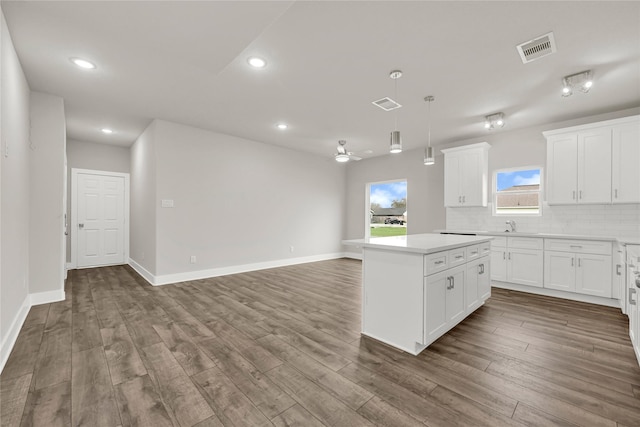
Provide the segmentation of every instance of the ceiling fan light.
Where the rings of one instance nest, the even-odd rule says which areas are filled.
[[[339,153],[335,155],[335,159],[336,161],[341,163],[348,162],[350,159],[348,154],[340,153]]]
[[[401,138],[400,131],[392,131],[391,133],[390,144],[390,153],[396,154],[402,152],[402,143]]]
[[[490,122],[487,120],[486,122],[485,120],[484,128],[488,130],[491,129],[492,126]]]

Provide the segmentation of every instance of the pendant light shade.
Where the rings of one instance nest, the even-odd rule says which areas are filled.
[[[424,159],[423,161],[424,165],[431,165],[435,164],[435,160],[433,147],[431,147],[431,102],[435,100],[434,96],[429,95],[424,98],[425,102],[428,102],[428,145],[425,149],[424,155]]]
[[[397,117],[398,113],[396,108],[395,117],[395,126],[394,131],[391,132],[390,143],[390,153],[394,154],[402,152],[402,141],[400,131],[397,130]],[[397,81],[402,75],[402,70],[394,70],[390,73],[389,77],[394,80],[395,97],[397,101]]]
[[[398,153],[402,152],[402,146],[401,135],[399,131],[396,130],[391,132],[390,143],[390,153]]]
[[[434,152],[433,147],[429,146],[430,147],[425,148],[424,159],[424,165],[431,165],[435,164]]]

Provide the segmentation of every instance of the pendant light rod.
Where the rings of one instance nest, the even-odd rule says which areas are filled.
[[[391,134],[390,147],[390,153],[400,153],[402,150],[402,144],[400,132],[398,130],[398,113],[396,109],[394,119],[394,130]],[[394,96],[397,103],[397,81],[402,75],[402,70],[394,70],[390,72],[389,77],[394,80]]]

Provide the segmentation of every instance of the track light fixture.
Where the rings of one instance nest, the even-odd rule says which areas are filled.
[[[593,76],[591,70],[586,70],[586,71],[563,77],[562,81],[563,85],[562,90],[562,96],[565,97],[571,96],[573,94],[574,88],[584,93],[588,93],[593,84]]]
[[[487,116],[485,116],[485,122],[484,127],[488,130],[492,130],[496,128],[500,128],[504,126],[505,124],[504,118],[504,114],[502,112],[498,112]]]

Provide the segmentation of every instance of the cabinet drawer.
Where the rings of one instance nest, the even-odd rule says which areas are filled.
[[[466,259],[469,260],[475,259],[480,257],[481,255],[480,249],[480,245],[474,245],[466,248]]]
[[[444,270],[448,268],[449,262],[448,252],[438,252],[424,256],[424,274],[425,276],[433,274]]]
[[[449,267],[453,267],[462,264],[466,262],[466,247],[455,249],[448,251],[448,255]]]
[[[491,251],[491,244],[490,242],[486,242],[479,245],[480,251],[480,256],[486,256],[490,255]]]
[[[494,239],[490,243],[492,247],[501,247],[503,248],[507,246],[507,238],[505,237],[494,237]]]
[[[612,255],[612,243],[610,242],[595,241],[575,240],[551,239],[545,239],[544,246],[544,250],[580,253],[596,254],[605,255]]]
[[[508,247],[515,249],[527,249],[542,250],[544,246],[544,238],[519,237],[513,237],[509,236],[511,237],[507,237]]]

